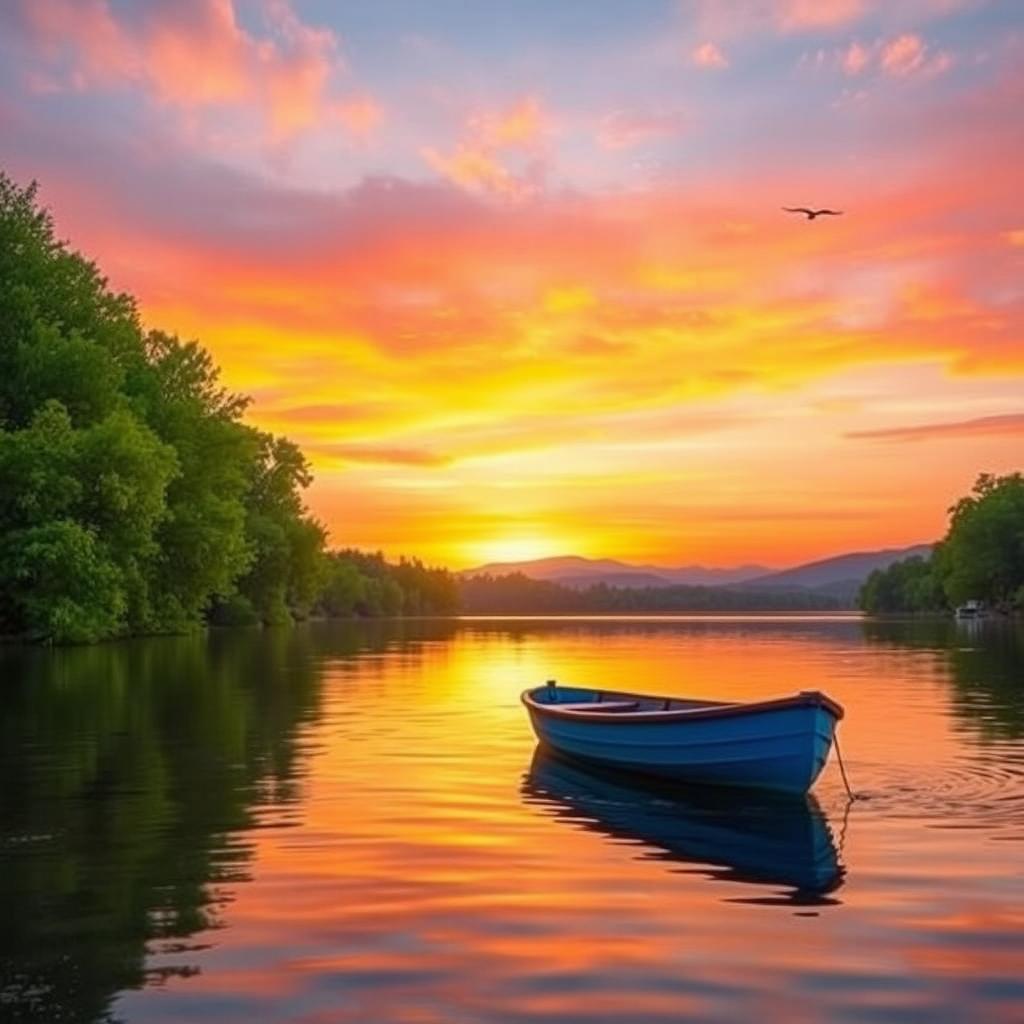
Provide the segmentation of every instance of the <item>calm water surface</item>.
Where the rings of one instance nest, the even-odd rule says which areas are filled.
[[[1024,638],[1019,627],[822,619],[720,619],[642,621],[490,620],[303,627],[52,651],[0,649],[0,1015],[3,1021],[259,1022],[673,1022],[681,1020],[1024,1020]],[[868,798],[849,804],[833,757],[807,804],[654,790],[582,771],[538,754],[517,693],[550,675],[571,682],[731,699],[823,688],[848,709],[839,734],[852,786]]]

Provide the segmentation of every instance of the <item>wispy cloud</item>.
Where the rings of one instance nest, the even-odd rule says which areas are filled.
[[[912,32],[889,38],[880,38],[871,43],[851,42],[847,46],[834,49],[821,48],[811,53],[805,53],[800,62],[801,66],[817,69],[840,69],[846,76],[864,78],[870,73],[896,79],[915,79],[935,77],[949,71],[955,63],[955,56],[947,50],[935,50],[921,37]]]
[[[899,442],[909,442],[1001,436],[1024,436],[1024,413],[991,416],[957,421],[924,424],[920,425],[849,432],[845,435],[852,439],[866,439]]]
[[[692,14],[698,32],[720,38],[735,38],[746,34],[767,32],[782,33],[814,32],[841,27],[858,21],[877,0],[698,0],[696,7],[688,2],[682,5],[684,12]]]
[[[687,128],[688,116],[680,111],[645,112],[619,110],[603,116],[598,127],[597,138],[601,146],[608,149],[629,149],[657,139],[663,139],[678,136]]]
[[[460,187],[509,199],[520,199],[535,193],[543,186],[545,173],[543,155],[545,141],[551,131],[551,119],[536,96],[527,96],[502,109],[475,112],[467,118],[461,138],[451,151],[446,152],[428,144],[420,148],[420,155],[434,171]]]
[[[342,462],[350,462],[423,467],[444,466],[452,460],[447,456],[423,449],[367,444],[329,443],[312,442],[305,445],[305,450],[314,456],[322,456]]]
[[[867,6],[866,0],[782,0],[777,6],[777,22],[782,29],[788,31],[797,31],[841,26],[857,20],[865,13]]]

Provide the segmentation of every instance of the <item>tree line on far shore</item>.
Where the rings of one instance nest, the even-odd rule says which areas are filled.
[[[225,389],[210,355],[197,343],[142,326],[133,297],[112,292],[97,267],[57,238],[50,214],[38,205],[35,184],[22,188],[0,171],[0,634],[53,642],[89,642],[121,635],[186,631],[206,623],[283,622],[317,613],[370,615],[449,612],[455,609],[455,584],[450,575],[409,560],[390,566],[381,556],[325,551],[326,530],[306,509],[301,495],[312,479],[308,465],[297,445],[242,422],[248,400]]]
[[[948,531],[928,558],[912,557],[870,574],[859,594],[859,607],[870,613],[925,613],[946,611],[973,599],[1001,612],[1024,611],[1024,476],[1020,472],[1002,476],[981,474],[970,493],[951,507]]]
[[[694,612],[829,611],[850,607],[837,597],[805,589],[750,589],[687,585],[632,588],[599,583],[583,588],[575,588],[552,581],[533,579],[520,573],[497,576],[483,574],[464,577],[459,584],[462,612],[474,614],[630,614]]]

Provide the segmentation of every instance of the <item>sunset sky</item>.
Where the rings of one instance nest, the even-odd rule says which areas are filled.
[[[307,499],[337,544],[411,555],[459,568],[487,561],[570,553],[670,565],[791,564],[847,551],[912,544],[942,535],[948,505],[983,471],[1024,470],[1024,4],[1014,0],[375,0],[4,0],[0,5],[0,167],[21,183],[36,178],[61,234],[99,263],[115,287],[137,295],[145,323],[202,340],[222,367],[226,384],[253,397],[250,421],[300,442],[317,474]],[[809,222],[780,206],[829,205],[846,213]]]

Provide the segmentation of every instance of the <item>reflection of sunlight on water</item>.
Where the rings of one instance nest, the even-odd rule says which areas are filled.
[[[9,701],[2,764],[37,810],[17,836],[42,838],[0,845],[0,895],[38,940],[10,929],[0,953],[60,958],[67,934],[96,952],[92,971],[125,1019],[151,1024],[192,1020],[475,1021],[888,1018],[1008,1019],[1024,997],[1021,855],[1024,781],[1024,645],[983,632],[969,645],[948,625],[862,623],[852,618],[717,619],[672,621],[497,621],[336,625],[212,640],[214,655],[193,642],[189,657],[173,662],[163,641],[110,648],[105,656],[35,657],[23,701]],[[820,688],[846,705],[840,736],[853,787],[872,796],[849,807],[835,764],[828,765],[809,804],[795,813],[690,796],[633,794],[623,782],[548,771],[526,779],[535,743],[517,696],[523,688],[546,679],[736,700]],[[167,974],[161,991],[126,991],[146,978],[121,966],[133,954],[144,969]],[[107,913],[135,899],[141,918]],[[151,933],[171,913],[176,935]]]

